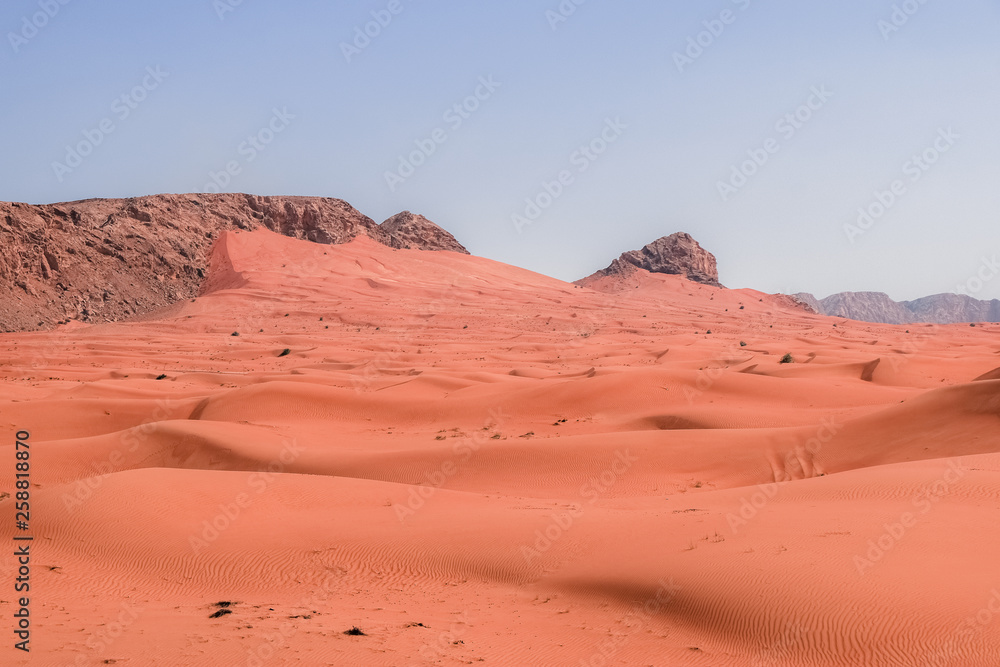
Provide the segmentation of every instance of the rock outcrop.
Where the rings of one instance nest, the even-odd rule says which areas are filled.
[[[702,248],[696,240],[687,233],[679,232],[668,236],[660,238],[641,249],[624,253],[607,268],[597,272],[584,280],[613,275],[626,275],[637,268],[651,272],[683,276],[688,280],[713,286],[722,287],[718,280],[717,262],[713,254]]]
[[[160,195],[127,199],[96,199],[49,205],[0,203],[0,332],[46,328],[72,319],[87,322],[113,321],[142,314],[196,295],[206,274],[213,241],[225,230],[250,230],[263,227],[284,235],[323,244],[344,244],[362,233],[392,248],[447,249],[462,248],[451,235],[419,215],[382,227],[340,199],[314,197],[280,197],[228,194]]]
[[[399,241],[407,248],[418,248],[426,250],[447,251],[469,254],[468,250],[457,241],[454,236],[423,216],[408,211],[404,211],[388,219],[379,225],[380,229]]]

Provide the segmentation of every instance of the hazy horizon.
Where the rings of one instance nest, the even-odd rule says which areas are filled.
[[[994,127],[1000,96],[994,84],[1000,67],[995,38],[1000,6],[981,0],[936,3],[898,0],[817,5],[731,0],[679,7],[644,1],[623,5],[575,0],[462,6],[392,0],[328,7],[297,1],[277,6],[227,0],[185,0],[166,6],[138,6],[116,0],[97,7],[68,0],[15,0],[0,9],[5,44],[0,62],[8,94],[0,200],[40,203],[212,190],[341,198],[378,222],[404,209],[423,214],[455,235],[473,253],[566,280],[583,278],[621,254],[677,231],[687,231],[718,258],[721,282],[729,287],[824,296],[843,291],[882,291],[899,301],[955,291],[983,272],[1000,250],[994,221],[1000,198],[994,185],[1000,138]],[[1000,279],[991,275],[970,296],[1000,299]]]

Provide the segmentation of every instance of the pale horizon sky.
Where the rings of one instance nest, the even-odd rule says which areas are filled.
[[[779,292],[883,291],[900,301],[970,286],[976,299],[1000,298],[998,173],[1000,97],[1000,4],[994,0],[847,0],[839,3],[745,0],[677,3],[558,0],[501,3],[386,0],[343,3],[183,0],[161,5],[109,0],[101,4],[70,0],[11,0],[0,7],[3,141],[0,200],[39,203],[209,190],[342,198],[378,222],[404,209],[421,213],[454,234],[473,253],[571,281],[606,266],[615,256],[677,231],[687,231],[717,257],[723,284]],[[859,207],[877,214],[859,222]]]

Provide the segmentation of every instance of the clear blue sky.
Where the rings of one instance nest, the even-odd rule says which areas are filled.
[[[37,203],[211,189],[211,174],[236,166],[225,191],[342,197],[378,222],[403,208],[422,213],[454,233],[474,253],[572,281],[608,264],[614,256],[675,231],[686,230],[717,255],[724,284],[780,292],[879,289],[900,300],[956,289],[1000,251],[1000,130],[1000,2],[989,0],[846,0],[835,2],[732,0],[689,2],[584,0],[568,18],[558,14],[561,0],[474,2],[415,0],[341,2],[238,0],[179,0],[157,3],[116,0],[7,0],[0,9],[2,79],[0,199]],[[880,211],[876,190],[887,203],[885,213],[849,239],[844,225],[857,224],[859,206]],[[425,148],[412,175],[386,182],[419,143]],[[546,209],[518,232],[511,216],[533,214],[524,200],[540,197]],[[765,162],[743,183],[731,170],[753,156]],[[1000,298],[999,275],[983,282],[975,297]],[[375,37],[344,50],[375,17],[387,25],[368,25]],[[906,163],[926,151],[935,164]],[[67,157],[67,147],[81,145],[87,156]],[[602,154],[577,152],[592,143]],[[801,121],[781,121],[798,109]]]

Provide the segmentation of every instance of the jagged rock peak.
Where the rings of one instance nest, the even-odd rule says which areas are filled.
[[[720,287],[716,259],[713,254],[704,249],[690,234],[679,232],[668,236],[662,237],[640,249],[624,253],[608,267],[594,275],[621,275],[638,268],[654,273],[680,275],[692,281]]]
[[[391,217],[380,224],[379,228],[401,242],[405,248],[412,248],[437,251],[451,251],[466,254],[470,254],[466,248],[456,240],[454,236],[423,216],[409,211],[404,211]]]

